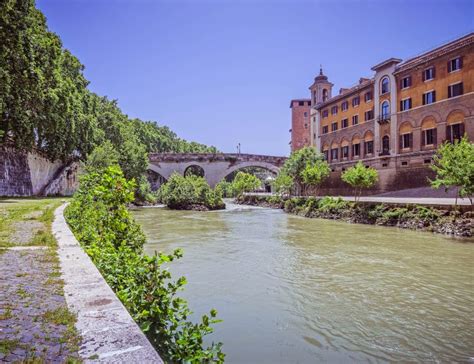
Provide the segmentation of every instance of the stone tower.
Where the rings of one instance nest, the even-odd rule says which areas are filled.
[[[322,66],[320,67],[320,71],[319,75],[315,77],[314,82],[309,88],[311,91],[311,98],[313,106],[321,103],[327,100],[332,97],[332,90],[333,84],[328,81],[328,77],[323,74]]]

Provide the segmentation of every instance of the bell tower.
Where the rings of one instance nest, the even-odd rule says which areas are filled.
[[[332,97],[332,90],[333,84],[328,81],[328,77],[323,74],[322,66],[320,66],[320,70],[319,75],[315,77],[314,82],[309,88],[311,91],[311,95],[312,105],[314,106],[323,102],[324,102]]]

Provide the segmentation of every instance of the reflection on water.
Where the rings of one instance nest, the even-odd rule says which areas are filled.
[[[256,208],[233,208],[225,211],[207,212],[171,211],[160,208],[138,210],[133,212],[148,236],[147,252],[161,251],[168,252],[179,247],[184,249],[184,257],[170,266],[174,276],[185,275],[189,282],[183,295],[189,302],[197,317],[215,307],[224,321],[218,325],[210,340],[223,341],[228,363],[302,363],[364,361],[376,362],[403,361],[444,362],[474,360],[474,244],[461,243],[443,236],[391,228],[349,224],[325,220],[300,218],[275,210]]]

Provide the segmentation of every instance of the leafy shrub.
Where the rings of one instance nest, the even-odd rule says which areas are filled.
[[[211,310],[209,316],[203,315],[200,324],[187,321],[191,313],[186,301],[176,295],[186,283],[184,276],[173,282],[170,272],[161,266],[181,257],[182,253],[179,249],[168,255],[159,253],[152,256],[143,254],[143,246],[145,242],[145,236],[126,208],[127,204],[134,200],[135,181],[126,181],[119,167],[108,167],[103,173],[92,173],[82,177],[80,187],[65,212],[67,220],[76,236],[103,276],[166,362],[207,363],[222,363],[225,356],[222,352],[222,343],[217,343],[205,348],[203,344],[203,336],[213,332],[212,325],[218,322],[215,310]]]
[[[347,183],[354,188],[355,202],[359,199],[362,193],[362,189],[369,188],[373,186],[377,183],[378,179],[378,174],[377,170],[371,167],[366,168],[360,160],[358,163],[344,172],[341,177],[342,180]]]
[[[232,183],[225,180],[221,180],[216,186],[214,190],[221,198],[228,198],[235,197],[232,186]]]
[[[239,171],[235,177],[232,183],[232,190],[235,197],[242,194],[245,192],[249,192],[254,191],[261,187],[261,180],[253,174],[243,172]]]
[[[327,197],[324,197],[318,201],[318,208],[321,212],[330,213],[338,213],[345,209],[349,208],[350,207],[350,203],[344,200],[340,197],[336,198],[325,196]]]
[[[305,199],[303,198],[298,197],[294,197],[287,200],[286,201],[284,207],[285,211],[291,212],[296,210],[299,208],[303,207],[305,203]]]
[[[206,180],[202,177],[192,175],[184,178],[175,172],[164,185],[160,189],[159,195],[162,202],[172,209],[189,209],[196,205],[203,206],[212,210],[225,208],[225,205],[221,197],[218,193],[211,189]]]

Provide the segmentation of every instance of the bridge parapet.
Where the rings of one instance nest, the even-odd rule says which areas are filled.
[[[176,163],[196,161],[197,162],[216,162],[221,161],[233,163],[238,162],[264,162],[279,166],[283,165],[287,158],[282,156],[274,156],[250,154],[226,153],[150,153],[149,158],[150,162],[178,162]]]

